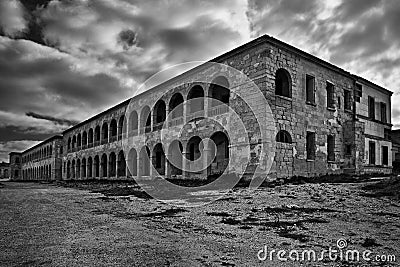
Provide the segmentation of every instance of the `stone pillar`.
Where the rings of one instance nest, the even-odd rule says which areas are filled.
[[[171,163],[168,162],[168,158],[170,158],[173,156],[170,154],[166,154],[165,157],[165,177],[167,178],[171,178],[172,168]]]

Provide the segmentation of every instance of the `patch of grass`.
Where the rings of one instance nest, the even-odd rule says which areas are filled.
[[[377,243],[375,239],[371,238],[366,238],[362,244],[360,245],[366,248],[371,247],[381,246],[381,245]]]
[[[93,190],[93,192],[100,193],[101,193],[107,196],[131,196],[131,195],[144,199],[151,199],[153,198],[144,191],[139,188],[133,187],[128,187],[124,186],[126,187],[115,187],[104,189],[97,190]]]
[[[363,190],[367,191],[366,193],[362,194],[361,195],[369,197],[388,197],[396,199],[400,199],[400,177],[395,176],[389,179],[383,180],[375,183],[369,184],[363,187]]]
[[[302,243],[304,243],[308,241],[309,240],[309,236],[306,235],[301,233],[296,233],[285,229],[278,232],[278,234],[279,236],[292,239],[297,240]]]
[[[301,207],[293,206],[291,207],[267,207],[263,209],[264,212],[273,213],[282,213],[296,211],[304,213],[309,213],[324,212],[331,213],[336,212],[340,212],[337,210],[325,208],[321,208]]]

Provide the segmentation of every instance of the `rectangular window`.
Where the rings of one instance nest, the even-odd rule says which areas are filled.
[[[351,145],[347,144],[346,146],[345,144],[345,155],[350,156],[351,156],[352,152]]]
[[[391,140],[391,130],[389,129],[384,129],[384,139],[389,140]]]
[[[386,165],[387,167],[388,163],[388,146],[382,146],[382,165]]]
[[[355,100],[356,102],[360,102],[362,95],[362,85],[357,83],[356,85],[355,92]]]
[[[310,160],[314,160],[315,158],[315,133],[313,132],[307,132],[306,139],[306,145],[307,159]]]
[[[375,101],[373,97],[368,96],[368,114],[369,118],[374,120],[375,118]]]
[[[387,113],[386,104],[382,102],[381,103],[380,109],[381,111],[381,120],[383,123],[387,123]]]
[[[344,109],[347,110],[352,110],[352,109],[351,92],[347,90],[344,90]]]
[[[375,165],[375,157],[376,159],[375,155],[376,151],[375,150],[375,142],[371,141],[369,143],[369,164],[371,165]]]
[[[308,103],[315,104],[315,77],[307,74],[306,77],[306,102]]]
[[[327,160],[330,161],[335,161],[335,155],[334,151],[335,145],[335,139],[333,135],[328,135],[327,140]]]
[[[334,103],[334,87],[335,87],[332,83],[328,82],[327,83],[327,88],[326,86],[327,92],[327,107],[330,108],[334,109],[335,108]]]

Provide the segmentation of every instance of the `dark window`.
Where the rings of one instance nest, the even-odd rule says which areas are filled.
[[[388,146],[382,146],[382,165],[388,165]]]
[[[368,114],[369,118],[374,120],[375,118],[375,101],[373,97],[368,96]]]
[[[315,102],[315,77],[314,77],[310,75],[306,75],[306,102],[314,104]]]
[[[375,165],[375,157],[376,159],[375,155],[376,151],[375,150],[375,142],[371,141],[369,143],[369,164],[371,165]]]
[[[360,102],[360,100],[362,96],[362,85],[360,84],[356,84],[355,93],[355,100],[356,102]]]
[[[382,102],[381,103],[381,121],[385,123],[387,123],[387,113],[386,104]]]
[[[290,75],[287,71],[283,69],[279,69],[276,73],[275,80],[275,94],[278,95],[287,97],[291,97],[291,80]]]
[[[15,161],[18,165],[20,163],[20,159],[18,158],[17,157]]]
[[[292,140],[290,135],[287,131],[281,130],[281,132],[280,130],[276,136],[276,140],[277,142],[286,143],[292,143]]]
[[[351,92],[347,90],[344,90],[344,109],[346,110],[350,110],[352,109]]]
[[[341,108],[341,98],[339,97],[337,97],[337,100],[338,110],[342,109]]]
[[[327,91],[327,107],[330,108],[335,108],[334,103],[334,87],[335,87],[332,83],[328,82],[327,83],[326,89]]]
[[[391,130],[389,129],[384,129],[384,139],[389,140],[391,140]]]
[[[351,145],[347,144],[345,147],[345,154],[349,156],[350,154],[351,156],[352,152]]]
[[[335,145],[335,137],[332,135],[328,135],[327,140],[327,160],[330,161],[335,161],[335,155],[334,151]]]
[[[306,139],[306,143],[307,159],[310,160],[314,160],[315,158],[315,133],[313,132],[307,132]]]

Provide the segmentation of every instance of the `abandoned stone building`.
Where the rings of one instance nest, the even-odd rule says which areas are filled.
[[[255,125],[254,110],[263,110],[259,97],[249,97],[247,103],[242,98],[252,94],[244,83],[238,83],[232,73],[199,66],[133,97],[64,131],[62,135],[51,138],[19,154],[22,162],[19,173],[19,179],[29,180],[46,179],[71,179],[143,177],[191,178],[217,176],[226,173],[239,173],[243,176],[249,175],[262,164],[260,146],[264,142],[261,137],[265,128],[273,139],[274,153],[265,157],[272,162],[264,174],[272,178],[282,178],[294,176],[314,176],[337,173],[390,173],[392,169],[391,116],[391,92],[367,80],[352,74],[338,67],[269,36],[265,35],[209,61],[223,64],[241,72],[259,88],[262,99],[270,109],[272,120],[266,120],[267,127]],[[245,132],[237,130],[229,131],[225,127],[232,118],[231,109],[238,115],[245,127]],[[196,161],[202,153],[214,156],[206,167],[200,170],[196,169]],[[162,141],[163,129],[172,129],[167,144]],[[211,148],[201,141],[208,137],[216,145]],[[241,149],[242,138],[249,140],[249,149]],[[199,76],[206,77],[207,82],[197,80]],[[13,154],[14,161],[18,154]]]
[[[63,148],[63,139],[62,135],[56,135],[32,147],[21,153],[15,153],[10,156],[10,162],[16,162],[15,168],[18,168],[18,176],[15,171],[12,179],[16,180],[20,179],[27,180],[54,180],[61,179],[62,176],[61,171]]]

